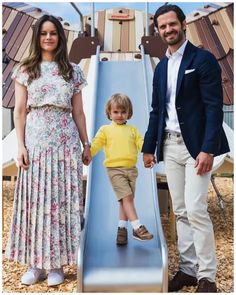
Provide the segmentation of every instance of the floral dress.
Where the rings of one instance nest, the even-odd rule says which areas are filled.
[[[30,163],[28,170],[19,169],[14,198],[13,213],[9,239],[7,244],[6,255],[9,259],[41,269],[48,269],[59,268],[64,265],[75,265],[81,229],[80,216],[83,211],[82,180],[82,163],[81,148],[78,130],[72,118],[71,113],[72,108],[71,101],[73,94],[81,91],[82,87],[86,85],[86,81],[78,65],[72,64],[74,69],[73,78],[67,82],[58,74],[58,67],[56,62],[41,62],[41,76],[28,85],[28,75],[19,68],[15,70],[12,77],[27,87],[28,96],[27,101],[28,114],[25,129],[25,142]]]

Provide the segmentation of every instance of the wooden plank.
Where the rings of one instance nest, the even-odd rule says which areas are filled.
[[[105,11],[99,11],[98,14],[98,20],[97,31],[100,47],[101,45],[101,50],[105,49],[104,48],[104,42],[105,26]]]
[[[130,53],[126,53],[125,56],[125,60],[128,61],[133,61],[133,53],[129,52]]]
[[[3,98],[5,96],[7,92],[12,80],[11,78],[12,72],[13,67],[14,69],[15,62],[11,60],[3,74],[3,79],[4,83],[2,91]]]
[[[229,47],[233,49],[234,47],[234,39],[233,41],[234,34],[234,30],[231,22],[225,10],[224,8],[224,10],[220,10],[218,14],[217,12],[217,20],[219,21],[221,28],[222,26],[222,32],[223,30],[226,39],[229,45]]]
[[[134,16],[134,19],[130,21],[129,22],[129,51],[136,51],[136,44],[135,29],[135,22],[136,20]]]
[[[126,52],[129,51],[129,22],[131,21],[123,21],[121,26],[121,30],[120,47],[122,52]],[[128,9],[122,9],[123,13],[131,14],[130,13],[132,12]]]
[[[135,10],[135,24],[136,40],[136,45],[135,50],[137,51],[141,51],[139,50],[139,46],[141,43],[141,39],[144,35],[144,26],[143,17],[143,13],[144,12],[140,11]]]
[[[64,29],[64,31],[66,39],[68,38],[69,31],[66,29]]]
[[[209,17],[205,18],[204,17],[204,21],[203,28],[207,28],[205,30],[206,37],[209,41],[210,45],[210,48],[211,52],[215,53],[215,55],[217,59],[221,58],[225,56],[226,52],[223,47],[221,41],[218,37],[210,21]]]
[[[2,58],[3,62],[2,60],[2,74],[8,65],[7,61],[6,63],[5,61],[9,59],[6,52],[4,51],[3,50]]]
[[[9,55],[9,57],[13,59],[14,57],[10,55],[11,49],[16,50],[19,48],[21,43],[22,43],[22,39],[20,38],[23,38],[21,33],[29,18],[27,15],[23,14],[11,37],[9,40],[8,45],[7,43],[6,49]]]
[[[30,55],[29,54],[30,43],[29,43],[25,50],[25,51],[22,56],[21,59],[22,60]]]
[[[13,80],[9,77],[7,81],[6,86],[5,84],[3,88],[4,92],[4,95],[3,106],[8,108],[9,107],[14,107],[15,100],[14,99],[14,95],[15,89],[14,85],[15,85]]]
[[[230,49],[230,50],[227,55],[226,57],[229,65],[231,69],[231,72],[234,73],[234,50]]]
[[[6,66],[3,72],[3,81],[5,82],[7,79],[9,75],[10,74],[11,74],[13,69],[16,64],[16,62],[12,60],[10,60],[10,61]]]
[[[111,22],[112,22],[113,29],[112,44],[112,51],[116,51],[121,50],[121,27],[122,25],[119,20],[110,20],[106,19],[106,22],[110,21]],[[119,9],[113,9],[113,12],[111,13],[115,14],[119,12]]]
[[[226,11],[226,9],[223,9],[219,11],[221,16],[222,16],[223,20],[224,20],[225,26],[228,30],[230,35],[233,36],[234,32],[233,24],[232,23]]]
[[[194,44],[193,38],[194,39],[193,31],[192,31],[190,26],[188,25],[190,24],[187,24],[186,31],[186,37],[190,42]]]
[[[198,33],[198,37],[199,36],[201,40],[201,44],[203,45],[205,49],[209,49],[210,47],[207,39],[206,38],[205,33],[204,35],[204,30],[201,23],[201,20],[200,20],[196,22],[196,28]]]
[[[17,11],[13,10],[12,10],[5,23],[3,27],[7,32],[8,30],[11,25],[17,14]]]
[[[21,46],[26,46],[23,43],[24,38],[25,40],[25,36],[26,36],[28,31],[31,30],[30,28],[34,19],[32,17],[28,17],[20,32],[17,32],[17,29],[16,32],[16,39],[13,44],[12,48],[9,50],[7,45],[7,47],[8,53],[10,57],[11,58],[16,60],[15,57],[17,53]],[[19,26],[20,28],[20,23]],[[18,59],[17,61],[19,61]]]
[[[74,38],[74,31],[69,31],[68,37],[67,40],[67,48],[69,54]]]
[[[197,30],[196,24],[195,22],[193,23],[188,24],[187,29],[187,34],[190,34],[186,36],[191,36],[191,37],[190,41],[196,46],[203,45],[203,44],[200,38]]]
[[[21,61],[24,54],[25,54],[26,50],[30,45],[31,40],[32,38],[33,30],[30,28],[29,28],[27,33],[26,33],[25,37],[22,41],[22,43],[16,54],[15,59],[17,61]],[[33,19],[33,22],[31,26],[36,22],[36,19],[31,18]]]
[[[7,98],[9,95],[9,98],[7,108],[10,109],[14,108],[15,106],[15,85],[13,80],[10,85],[9,89],[7,93]]]
[[[13,36],[13,35],[17,29],[19,23],[20,23],[23,16],[23,14],[21,13],[17,13],[17,14],[12,23],[11,24],[10,28],[8,29],[6,34],[3,39],[3,48],[6,48],[8,46],[8,42],[12,42],[11,40]]]
[[[231,23],[233,27],[234,25],[234,4],[230,4],[232,5],[227,6],[226,11],[230,20]]]
[[[224,92],[224,103],[227,104],[231,104],[233,101],[233,95],[234,97],[233,88],[233,72],[231,72],[231,70],[226,58],[224,58],[218,61],[221,67],[222,71],[223,86]]]
[[[5,165],[3,165],[3,171],[2,169],[3,174],[1,175],[6,176],[11,176],[14,180],[15,176],[17,176],[18,169],[14,160],[10,162]]]
[[[15,90],[15,85],[12,81],[12,86],[13,90],[12,95],[9,101],[8,107],[6,108],[10,109],[13,109],[14,111],[15,103],[15,93],[14,88]],[[11,85],[10,88],[11,90]]]
[[[107,11],[106,9],[105,21],[105,25],[104,42],[104,51],[112,51],[112,45],[113,29],[113,22],[110,20],[108,20],[107,15],[113,11],[112,9],[108,9]]]
[[[219,21],[217,17],[218,12],[213,14],[209,15],[209,20],[210,18],[211,23],[213,23],[213,28],[215,31],[220,41],[222,46],[223,46],[225,52],[227,53],[229,50],[229,45],[226,38],[221,25],[214,25],[214,21]]]
[[[111,61],[118,61],[119,59],[119,52],[115,52],[111,53]]]
[[[7,7],[4,7],[3,16],[2,22],[3,26],[4,29],[4,24],[5,24],[11,12],[11,9]]]
[[[90,62],[90,60],[92,59],[89,58],[85,59],[85,63],[83,68],[83,72],[85,76],[85,79],[88,75],[88,74]]]
[[[14,86],[14,82],[11,78],[13,68],[15,67],[17,63],[15,61],[11,60],[5,69],[3,73],[3,82],[4,80],[2,91],[2,95],[3,99],[2,103],[3,107],[9,107],[9,104],[11,105],[10,107],[14,107],[14,91],[15,91]],[[13,101],[10,100],[12,100],[13,98]]]

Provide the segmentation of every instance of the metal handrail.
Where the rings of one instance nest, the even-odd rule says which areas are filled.
[[[70,2],[70,3],[76,11],[80,16],[81,28],[81,29],[82,34],[84,30],[83,25],[83,16],[81,12],[77,6],[72,2]]]

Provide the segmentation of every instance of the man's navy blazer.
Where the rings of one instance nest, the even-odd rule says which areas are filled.
[[[216,59],[210,52],[196,47],[188,41],[186,45],[183,57],[180,65],[177,82],[176,97],[175,105],[182,136],[186,146],[191,156],[195,159],[201,151],[213,154],[216,156],[228,152],[229,148],[226,136],[222,126],[223,120],[223,92],[221,82],[221,69]],[[165,120],[167,115],[166,106],[167,78],[167,72],[168,58],[166,57],[160,61],[155,70],[153,82],[152,110],[150,114],[148,129],[145,135],[142,151],[144,153],[154,154],[156,149],[157,161],[163,161],[163,144],[165,128]]]

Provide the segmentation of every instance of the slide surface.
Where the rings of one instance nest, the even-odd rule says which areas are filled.
[[[78,291],[84,292],[165,292],[167,287],[167,250],[161,226],[157,197],[156,184],[153,171],[144,168],[140,153],[137,166],[139,174],[136,185],[136,191],[135,202],[138,215],[140,220],[155,237],[150,241],[137,241],[132,238],[132,227],[128,226],[128,246],[116,246],[116,238],[119,206],[103,165],[104,156],[102,150],[95,157],[91,166],[88,170],[88,182],[87,193],[88,201],[85,213],[85,225],[82,235],[81,247],[79,253],[78,274],[79,278]],[[147,90],[146,77],[144,71],[150,69],[145,64],[145,58],[141,61],[112,61],[98,62],[96,102],[94,124],[94,133],[98,130],[101,125],[110,124],[104,113],[104,107],[109,96],[117,92],[121,92],[127,94],[132,99],[134,116],[127,123],[136,125],[144,136],[148,122]]]

